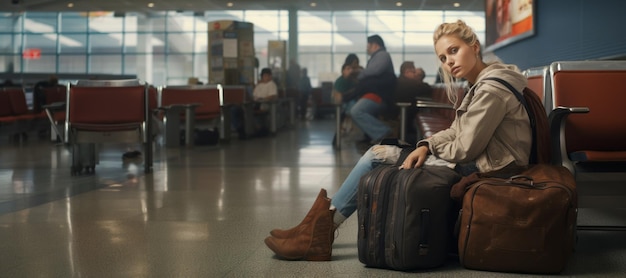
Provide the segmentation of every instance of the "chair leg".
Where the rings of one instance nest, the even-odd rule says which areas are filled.
[[[144,172],[147,173],[152,173],[153,169],[153,142],[152,140],[148,140],[148,142],[144,143]]]

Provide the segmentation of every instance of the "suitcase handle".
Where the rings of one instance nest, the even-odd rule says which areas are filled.
[[[534,181],[532,177],[531,176],[521,175],[517,175],[510,177],[510,178],[507,182],[507,183],[525,186],[530,186],[534,187]],[[517,179],[523,179],[526,181],[520,181]]]

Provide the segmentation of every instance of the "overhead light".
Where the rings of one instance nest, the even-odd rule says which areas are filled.
[[[151,8],[155,6],[155,4],[151,2],[152,3],[148,3],[147,5],[150,9]]]
[[[397,2],[394,4],[398,7],[400,7],[404,4],[401,2]]]
[[[460,3],[456,2],[453,4],[453,6],[458,8],[459,6],[460,8]]]
[[[74,7],[74,3],[71,2],[67,4],[68,9],[69,8],[73,8]]]
[[[311,2],[310,5],[312,7],[316,7],[317,5],[317,3],[315,2]]]
[[[235,5],[231,2],[228,2],[227,5],[227,7],[232,7]]]

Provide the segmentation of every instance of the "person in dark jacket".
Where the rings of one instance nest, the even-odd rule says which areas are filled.
[[[357,102],[351,109],[349,113],[355,124],[364,132],[367,137],[371,139],[371,143],[375,143],[380,141],[392,133],[391,128],[379,119],[379,115],[385,111],[389,106],[393,105],[393,94],[396,82],[396,78],[393,67],[393,63],[390,55],[386,50],[383,39],[378,35],[373,35],[367,38],[367,51],[370,57],[366,67],[359,74],[355,91],[358,98]]]
[[[423,68],[416,68],[413,61],[405,61],[400,68],[400,75],[397,80],[394,96],[395,102],[400,103],[410,103],[411,105],[407,107],[405,129],[407,136],[405,140],[410,143],[415,143],[418,138],[414,120],[418,111],[416,104],[416,99],[427,100],[432,98],[432,89],[429,84],[423,82],[425,75]],[[396,106],[392,114],[393,118],[397,118],[399,113],[399,108]]]

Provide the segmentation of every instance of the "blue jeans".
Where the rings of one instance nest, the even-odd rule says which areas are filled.
[[[355,212],[357,208],[357,193],[359,182],[362,176],[369,172],[377,166],[381,164],[381,161],[375,157],[374,153],[369,149],[359,160],[337,192],[332,198],[331,203],[337,210],[337,211],[347,218]]]
[[[370,138],[374,141],[380,141],[391,132],[391,128],[378,119],[378,115],[385,109],[385,105],[382,103],[378,103],[368,99],[362,98],[355,103],[349,113],[354,123]]]
[[[350,112],[353,106],[355,105],[356,101],[357,100],[350,100],[350,101],[342,103],[341,107],[345,114],[350,116]]]

